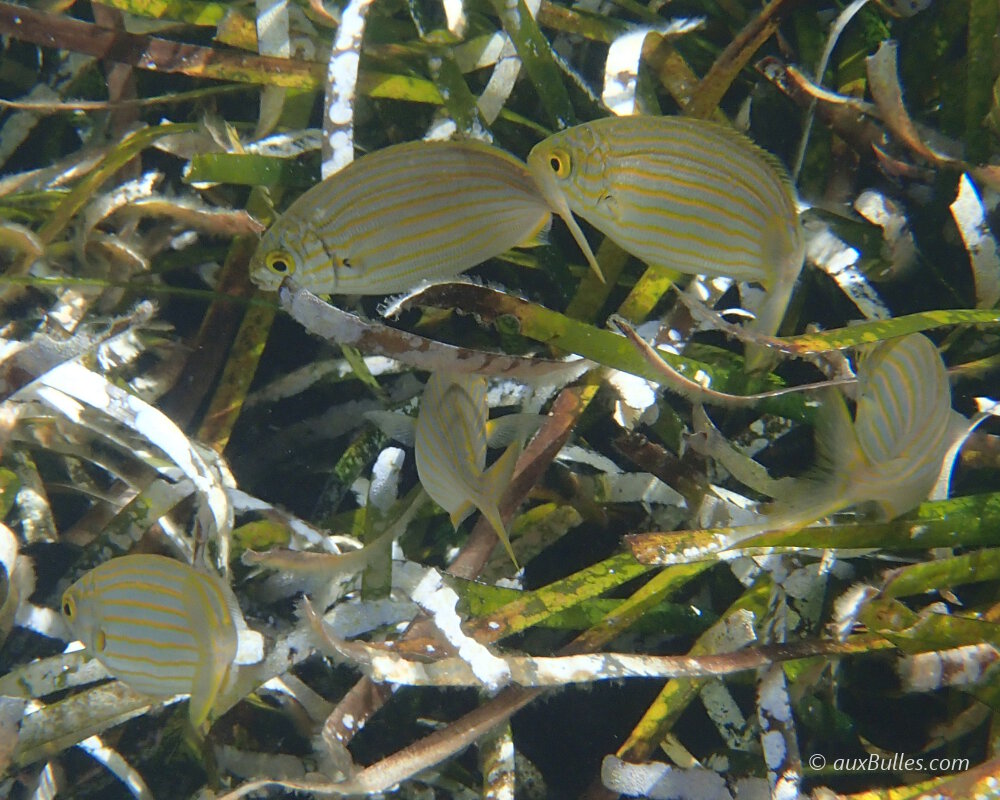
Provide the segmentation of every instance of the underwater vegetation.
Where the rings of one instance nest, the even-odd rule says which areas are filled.
[[[994,231],[1000,192],[1000,8],[994,0],[614,0],[245,0],[47,0],[0,6],[0,797],[18,798],[438,797],[443,798],[962,798],[999,795],[1000,629],[1000,251]]]

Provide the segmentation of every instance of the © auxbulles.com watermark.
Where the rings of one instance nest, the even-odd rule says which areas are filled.
[[[969,758],[959,758],[910,756],[904,753],[884,754],[873,753],[862,757],[849,757],[827,758],[824,754],[814,753],[806,759],[807,766],[814,771],[831,770],[835,772],[897,772],[951,773],[969,770],[971,763]]]

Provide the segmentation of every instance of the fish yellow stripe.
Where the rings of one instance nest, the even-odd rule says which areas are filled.
[[[192,696],[189,711],[193,723],[198,727],[208,716],[216,696],[227,679],[236,656],[238,641],[237,623],[234,618],[235,600],[221,578],[199,572],[184,563],[158,555],[133,555],[114,559],[86,573],[63,594],[62,610],[70,626],[86,647],[112,674],[138,692],[158,696],[186,693]]]

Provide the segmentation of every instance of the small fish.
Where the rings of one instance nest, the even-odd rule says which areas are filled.
[[[485,516],[504,545],[515,566],[517,561],[498,507],[499,500],[510,480],[520,447],[519,442],[513,442],[489,469],[485,469],[488,433],[487,381],[480,376],[465,374],[449,374],[437,372],[431,375],[421,398],[415,431],[415,458],[418,476],[428,495],[449,513],[452,524],[456,529],[475,507]]]
[[[498,508],[498,503],[510,480],[524,437],[534,432],[543,418],[538,415],[518,413],[488,420],[487,381],[479,375],[436,372],[431,375],[424,390],[416,420],[398,412],[368,412],[364,415],[398,441],[414,447],[418,477],[427,494],[448,513],[455,528],[476,508],[485,516],[504,545],[514,564],[519,566]],[[485,466],[488,446],[507,448],[489,468]]]
[[[555,212],[567,222],[581,248],[587,243],[573,219],[574,212],[645,263],[690,274],[728,277],[761,284],[770,296],[757,321],[757,328],[768,335],[776,331],[803,263],[805,246],[791,183],[779,161],[735,130],[713,122],[679,117],[625,116],[597,120],[560,131],[537,144],[528,155],[528,166]]]
[[[952,409],[950,388],[946,368],[934,343],[920,333],[883,341],[858,358],[856,412],[852,419],[843,395],[837,388],[825,390],[816,424],[817,465],[812,474],[792,481],[786,496],[777,502],[775,512],[764,525],[732,529],[751,536],[751,528],[768,529],[801,527],[850,506],[872,502],[888,520],[912,510],[927,498],[939,476],[947,451],[966,428],[966,419]]]
[[[63,593],[61,610],[70,627],[91,654],[114,676],[136,691],[153,696],[191,695],[189,715],[197,729],[207,718],[220,691],[227,683],[239,650],[241,632],[260,638],[247,628],[231,588],[220,578],[204,574],[184,563],[161,555],[126,555],[104,563],[86,573]]]
[[[472,141],[420,142],[393,145],[362,157],[301,195],[264,235],[250,264],[250,277],[261,289],[276,290],[284,278],[293,275],[299,285],[313,292],[362,295],[383,294],[408,290],[425,280],[452,277],[516,246],[533,246],[543,241],[551,222],[551,212],[522,161],[500,149]]]

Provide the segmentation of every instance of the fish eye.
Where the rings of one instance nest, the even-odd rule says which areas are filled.
[[[564,178],[569,175],[571,164],[569,153],[561,149],[553,150],[549,157],[548,161],[551,171],[559,178]]]
[[[71,596],[67,595],[63,597],[62,606],[62,612],[67,619],[72,620],[74,619],[76,612],[76,605],[74,600]]]
[[[267,268],[278,275],[285,276],[293,274],[295,270],[294,262],[291,256],[287,253],[283,251],[274,251],[267,254],[265,261]]]

